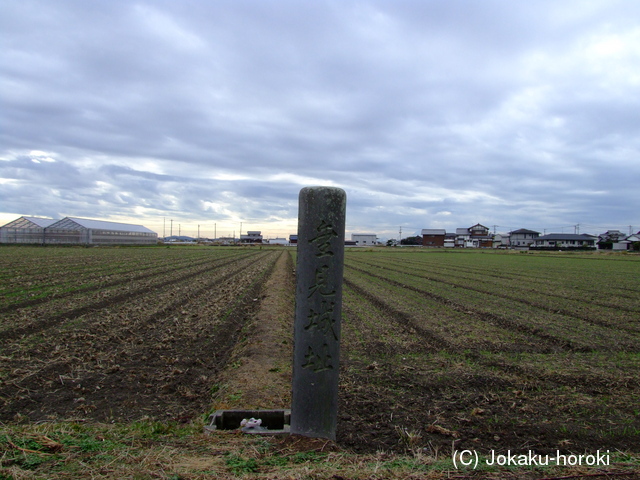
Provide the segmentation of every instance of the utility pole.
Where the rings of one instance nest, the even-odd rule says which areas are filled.
[[[198,223],[198,240],[200,240],[200,226]]]
[[[214,240],[218,239],[217,238],[217,223],[214,223]]]
[[[172,232],[173,220],[172,218],[170,221],[171,222],[170,225],[170,236],[173,236]]]
[[[163,217],[163,238],[166,237],[166,217]]]
[[[181,224],[179,224],[179,236],[181,236]]]
[[[399,239],[398,244],[401,245],[402,235],[402,226],[400,226],[399,229]]]

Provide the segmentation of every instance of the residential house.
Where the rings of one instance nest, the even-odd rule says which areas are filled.
[[[421,233],[422,235],[422,245],[428,247],[445,247],[445,241],[446,233],[445,229],[422,229]]]
[[[470,234],[469,229],[465,228],[457,228],[455,235],[455,247],[462,248],[469,248],[473,246],[470,240]]]
[[[481,224],[477,224],[468,228],[456,228],[456,238],[455,245],[456,247],[471,248],[493,248],[493,236],[489,234],[489,229]]]
[[[509,232],[510,236],[510,244],[511,248],[520,249],[526,249],[535,242],[535,239],[539,237],[541,233],[531,230],[523,228]]]
[[[444,247],[447,248],[454,248],[455,246],[456,238],[456,234],[451,232],[452,233],[445,233],[444,243]]]
[[[596,249],[596,242],[598,237],[586,234],[563,234],[553,233],[547,235],[541,236],[535,239],[534,244],[530,245],[530,249]]]
[[[510,234],[506,233],[498,233],[493,236],[493,248],[508,248],[510,245]]]
[[[262,243],[263,239],[262,234],[261,236],[261,231],[247,231],[247,235],[240,235],[240,243]]]
[[[633,250],[634,243],[640,243],[640,232],[627,236],[622,239],[617,241],[612,244],[612,250],[617,251]]]
[[[625,240],[627,236],[619,230],[610,230],[600,235],[599,234],[597,244],[599,249],[613,249],[613,245]],[[621,248],[618,246],[617,250],[622,249],[627,249],[625,248]]]

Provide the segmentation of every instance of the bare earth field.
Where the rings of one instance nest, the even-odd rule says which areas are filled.
[[[0,478],[342,478],[579,478],[605,475],[614,478],[640,478],[640,256],[601,254],[537,254],[379,249],[346,251],[338,437],[336,444],[294,438],[282,439],[248,438],[229,431],[205,437],[201,428],[208,413],[218,408],[288,408],[290,399],[294,264],[288,249],[204,247],[162,248],[61,248],[1,247],[0,256]],[[585,454],[610,451],[610,465],[594,467],[460,469],[451,463],[454,451],[471,450],[488,459],[492,453]]]
[[[437,252],[363,252],[354,250],[346,259],[343,334],[344,363],[341,420],[363,426],[358,432],[343,428],[339,440],[357,451],[368,451],[374,444],[377,449],[396,450],[407,440],[434,453],[456,449],[491,450],[554,453],[557,449],[582,453],[603,450],[640,452],[640,260],[638,256],[561,255]]]
[[[0,364],[3,379],[0,391],[2,406],[0,420],[8,421],[25,415],[30,421],[62,419],[87,419],[103,422],[136,420],[144,416],[161,420],[187,422],[209,409],[210,389],[234,345],[248,313],[253,309],[263,281],[273,267],[278,253],[256,250],[225,250],[213,253],[201,250],[87,249],[68,248],[51,257],[43,256],[31,265],[25,260],[7,271],[3,280],[0,334],[3,340]],[[15,258],[23,252],[17,248]]]

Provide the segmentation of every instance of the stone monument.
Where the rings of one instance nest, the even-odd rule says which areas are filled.
[[[342,189],[329,187],[306,187],[300,191],[299,204],[297,260],[296,273],[296,301],[294,327],[294,346],[291,418],[291,433],[335,440],[337,419],[340,338],[345,229],[346,195]]]

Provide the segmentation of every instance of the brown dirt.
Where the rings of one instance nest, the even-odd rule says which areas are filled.
[[[27,318],[20,330],[8,330],[3,342],[0,366],[3,376],[0,386],[0,421],[7,421],[24,418],[34,421],[56,419],[110,421],[128,421],[144,418],[185,422],[201,416],[210,406],[212,386],[225,365],[246,324],[254,318],[263,284],[262,276],[271,272],[279,253],[271,251],[246,253],[224,262],[214,261],[211,266],[197,265],[172,276],[170,272],[122,285],[107,298],[98,293],[69,298],[48,313],[45,304],[14,311],[16,318]]]
[[[637,376],[632,372],[608,371],[606,378],[598,378],[598,372],[586,376],[567,373],[581,358],[569,348],[556,347],[567,363],[557,362],[560,373],[548,374],[538,365],[509,361],[506,356],[499,360],[448,341],[424,327],[424,313],[406,311],[392,293],[370,294],[346,279],[346,307],[343,314],[343,334],[338,444],[360,453],[413,451],[431,455],[451,454],[452,450],[498,451],[555,453],[557,449],[565,452],[640,451],[639,421],[637,407]],[[539,341],[537,351],[530,351],[540,358],[552,348]]]
[[[282,252],[275,265],[273,273],[266,281],[261,292],[259,308],[254,317],[248,322],[243,330],[244,337],[236,346],[230,358],[229,366],[220,377],[220,390],[214,402],[214,409],[285,409],[290,407],[291,389],[291,369],[295,280],[294,280],[292,259],[288,252]]]
[[[186,265],[176,274],[134,275],[128,283],[109,280],[112,292],[87,287],[82,296],[63,294],[53,303],[25,300],[3,320],[20,326],[5,330],[0,358],[0,421],[63,419],[106,422],[141,419],[191,421],[214,409],[288,408],[290,404],[294,278],[290,254],[271,250],[248,253],[216,261],[213,269],[202,263]],[[607,422],[616,421],[614,406],[621,412],[638,407],[631,405],[638,386],[632,382],[596,383],[574,376],[544,376],[527,366],[489,361],[421,325],[418,318],[387,298],[364,293],[348,281],[343,312],[342,357],[337,444],[294,436],[271,440],[283,452],[347,449],[360,453],[392,452],[447,457],[453,449],[554,452],[556,448],[578,452],[604,450],[640,451],[637,418],[625,436],[611,436]],[[567,348],[543,338],[538,344],[539,352]],[[595,418],[585,417],[591,412],[607,412]]]

